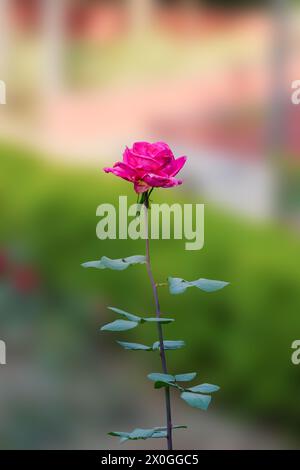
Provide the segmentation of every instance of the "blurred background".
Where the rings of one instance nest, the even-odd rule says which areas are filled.
[[[0,79],[7,82],[7,104],[0,107],[0,337],[7,344],[7,365],[0,368],[0,446],[4,449],[120,449],[119,440],[106,436],[106,432],[164,425],[163,393],[154,390],[145,375],[160,370],[159,358],[155,353],[125,352],[113,340],[118,339],[150,343],[156,339],[156,330],[150,324],[120,335],[98,333],[99,326],[114,319],[105,306],[112,305],[137,314],[153,314],[154,308],[144,265],[123,272],[83,270],[79,263],[106,255],[115,258],[144,253],[143,241],[101,241],[96,239],[96,207],[103,202],[117,203],[119,193],[136,202],[131,185],[102,172],[102,168],[121,158],[124,147],[138,140],[166,140],[177,155],[188,155],[188,162],[183,171],[184,185],[171,191],[156,190],[155,201],[205,202],[205,248],[198,252],[185,251],[182,240],[151,242],[156,280],[163,281],[170,275],[191,279],[205,277],[230,281],[231,287],[211,295],[192,290],[174,298],[161,288],[162,310],[177,319],[175,323],[165,327],[165,339],[186,339],[186,349],[168,352],[169,370],[175,373],[197,371],[199,382],[219,383],[221,390],[206,413],[188,407],[182,400],[173,397],[174,424],[187,424],[189,429],[175,432],[176,449],[234,449],[299,448],[300,428],[300,368],[291,363],[291,343],[300,336],[300,155],[299,108],[291,104],[291,82],[299,78],[300,5],[298,1],[196,0],[0,0]],[[163,439],[124,443],[124,448],[164,448]]]

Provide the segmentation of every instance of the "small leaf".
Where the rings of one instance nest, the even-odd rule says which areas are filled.
[[[217,291],[225,287],[230,284],[227,282],[215,280],[210,280],[202,278],[192,282],[192,285],[206,292],[212,292]]]
[[[86,262],[81,264],[82,267],[87,268],[105,269],[105,267],[102,263],[102,257],[101,260],[96,261],[92,261]]]
[[[173,375],[160,373],[151,373],[146,376],[151,380],[155,382],[158,381],[174,382],[175,381],[175,377]]]
[[[188,392],[184,392],[181,394],[181,398],[188,404],[192,407],[194,407],[203,410],[207,410],[211,400],[211,396],[207,395],[203,395],[195,393]]]
[[[169,285],[169,289],[170,293],[174,295],[183,293],[187,288],[188,286],[189,288],[188,282],[183,279],[179,278],[175,278],[169,277],[168,279]]]
[[[155,389],[159,389],[164,387],[168,387],[170,386],[176,388],[180,390],[184,390],[184,389],[174,382],[165,381],[161,380],[155,382],[154,387]]]
[[[101,331],[124,331],[129,330],[135,328],[138,324],[137,322],[122,320],[117,320],[113,322],[105,325],[101,327]]]
[[[112,432],[108,432],[107,434],[115,437],[127,437],[129,433],[125,432],[120,432],[110,431]]]
[[[108,435],[119,437],[121,442],[124,442],[128,440],[137,440],[141,439],[144,440],[150,438],[162,438],[167,437],[167,428],[163,427],[156,427],[158,428],[146,429],[137,428],[130,432],[115,432],[113,431],[108,433]],[[185,429],[188,427],[180,424],[176,426],[172,426],[172,430],[179,429]]]
[[[120,437],[120,442],[124,442],[128,440],[132,440],[145,439],[150,438],[155,433],[155,429],[145,429],[135,428],[131,433],[125,432],[109,432],[108,435]]]
[[[98,269],[104,269],[106,268],[114,270],[119,270],[119,271],[127,269],[131,265],[138,264],[142,264],[146,263],[146,257],[141,255],[135,255],[137,256],[132,256],[124,258],[118,259],[113,259],[103,256],[100,260],[87,262],[81,265],[85,268],[90,268],[90,267]]]
[[[185,425],[176,425],[172,426],[172,429],[187,429],[187,426]],[[168,428],[164,428],[161,430],[165,430]]]
[[[165,351],[166,350],[174,350],[179,349],[185,346],[185,342],[181,340],[176,341],[166,340],[164,341],[163,342]],[[155,350],[160,349],[160,342],[158,341],[154,343],[152,347],[154,351]]]
[[[198,374],[194,372],[192,373],[181,374],[175,375],[175,380],[179,382],[185,382],[193,380],[196,376]]]
[[[151,437],[155,433],[155,429],[146,429],[136,428],[135,430],[130,433],[128,437],[132,440],[143,439],[147,439]]]
[[[125,316],[128,320],[132,321],[139,322],[141,321],[141,317],[135,315],[122,310],[114,307],[106,307],[109,309],[123,316]]]
[[[178,387],[175,383],[175,378],[173,375],[160,373],[150,373],[147,377],[151,380],[155,382],[154,387],[156,389],[157,389],[168,386],[173,386]]]
[[[208,384],[204,383],[187,389],[192,392],[208,393],[212,393],[217,391],[221,388],[219,386],[211,384]]]
[[[151,437],[152,438],[166,438],[167,436],[167,431],[155,431]]]
[[[164,429],[156,430],[152,436],[152,438],[163,438],[167,437],[167,431],[165,427]],[[186,426],[173,426],[172,429],[185,429],[188,427]]]
[[[174,319],[168,318],[163,318],[150,317],[146,318],[142,318],[142,321],[145,322],[153,322],[166,324],[175,321]]]
[[[187,288],[192,287],[196,287],[206,292],[213,292],[222,289],[230,283],[224,281],[212,280],[201,278],[197,280],[193,281],[187,281],[181,278],[177,278],[169,277],[168,279],[169,285],[169,289],[170,293],[175,295],[183,293]]]
[[[121,315],[125,317],[129,320],[135,322],[141,323],[150,322],[162,323],[166,324],[175,321],[174,319],[168,318],[147,317],[146,318],[140,317],[131,313],[125,311],[118,308],[112,307],[106,307],[114,312]]]
[[[154,387],[155,389],[159,389],[161,388],[170,386],[170,384],[175,383],[170,381],[171,382],[161,380],[154,382]]]
[[[127,342],[117,341],[117,343],[121,345],[124,349],[129,350],[141,350],[148,351],[152,350],[152,348],[148,346],[141,344],[137,343],[133,343]]]

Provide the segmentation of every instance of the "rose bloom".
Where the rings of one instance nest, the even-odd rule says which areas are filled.
[[[146,142],[136,142],[130,150],[127,146],[123,155],[123,161],[115,163],[114,168],[104,168],[105,173],[111,173],[134,184],[134,190],[138,193],[142,193],[147,191],[151,188],[159,187],[168,188],[182,184],[182,180],[174,178],[184,165],[186,161],[186,156],[175,159],[171,150],[167,144],[163,142],[150,143]]]

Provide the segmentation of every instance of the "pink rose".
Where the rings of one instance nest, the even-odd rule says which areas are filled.
[[[186,160],[185,156],[175,159],[173,154],[168,145],[163,142],[150,143],[146,142],[135,142],[131,150],[126,147],[122,162],[118,162],[111,168],[103,168],[106,173],[111,173],[128,181],[134,183],[134,190],[138,193],[143,193],[154,187],[168,188],[182,184],[182,180],[177,180],[175,177],[184,165]]]

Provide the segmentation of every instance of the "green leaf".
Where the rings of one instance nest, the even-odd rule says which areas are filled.
[[[81,264],[82,267],[87,268],[105,269],[105,267],[102,263],[102,257],[100,260],[96,261],[92,261],[86,262]]]
[[[142,322],[153,322],[167,324],[172,322],[176,320],[169,318],[163,318],[149,317],[147,318],[142,318]]]
[[[174,295],[183,293],[187,288],[188,286],[188,282],[180,278],[175,278],[169,277],[168,280],[169,285],[169,289],[170,293]]]
[[[124,349],[129,350],[141,350],[148,351],[152,350],[152,348],[148,346],[141,344],[137,343],[133,343],[127,342],[117,341],[117,343],[121,345]]]
[[[162,438],[167,437],[167,428],[163,427],[156,427],[158,428],[147,429],[137,428],[130,432],[109,432],[108,435],[119,437],[121,442],[124,442],[128,440],[140,440],[140,439],[144,440],[150,438]],[[184,429],[188,426],[178,425],[176,426],[172,426],[172,429]]]
[[[207,395],[203,395],[196,393],[186,392],[181,393],[181,398],[188,404],[192,407],[194,407],[203,410],[207,410],[211,400],[211,396]]]
[[[175,429],[187,429],[187,426],[185,425],[176,425],[172,426],[173,431]],[[161,427],[163,428],[154,428],[158,431],[168,430],[167,429],[166,427]]]
[[[163,342],[165,351],[166,350],[174,350],[179,349],[185,346],[185,342],[181,340],[176,341],[166,340],[164,341]],[[152,345],[153,350],[157,350],[160,349],[160,342],[158,341]]]
[[[175,378],[173,375],[160,373],[151,373],[146,376],[151,380],[155,382],[157,381],[174,382],[175,382]]]
[[[154,383],[154,387],[155,389],[159,389],[164,387],[168,387],[172,384],[174,384],[174,382],[168,381],[159,380]]]
[[[129,330],[134,328],[139,324],[136,322],[124,320],[117,320],[115,321],[107,324],[101,327],[101,331],[124,331]]]
[[[206,292],[214,292],[222,289],[228,285],[229,285],[229,282],[222,281],[216,280],[210,280],[201,278],[191,283],[193,284],[192,285]]]
[[[167,429],[165,428],[160,429],[156,430],[152,436],[152,438],[162,438],[167,437]],[[173,426],[172,429],[185,429],[188,427],[186,426]]]
[[[119,441],[124,442],[128,440],[134,440],[151,438],[154,433],[155,433],[155,429],[145,429],[135,428],[131,433],[121,432],[109,432],[108,434],[112,436],[116,436],[121,438]]]
[[[105,269],[106,268],[114,270],[119,270],[119,271],[127,269],[131,265],[138,264],[142,264],[146,263],[146,257],[141,255],[135,255],[137,256],[132,256],[124,258],[118,259],[113,259],[103,256],[100,260],[87,262],[82,264],[82,267],[87,268]]]
[[[167,438],[167,431],[155,431],[151,437],[154,438]]]
[[[175,375],[175,380],[178,382],[185,382],[193,380],[196,376],[198,374],[194,372],[192,373],[181,374]]]
[[[142,439],[146,439],[152,437],[155,431],[155,429],[145,429],[137,428],[129,434],[129,439],[133,440]]]
[[[176,388],[180,390],[184,390],[184,389],[174,382],[165,381],[161,380],[154,382],[154,387],[155,389],[159,389],[164,387],[168,387],[170,386]]]
[[[223,288],[229,284],[228,282],[214,280],[210,280],[202,278],[194,281],[187,281],[181,278],[177,278],[169,277],[168,280],[170,293],[176,295],[185,292],[187,288],[192,287],[196,287],[206,292],[213,292],[219,290]]]
[[[120,432],[110,431],[112,432],[108,432],[107,434],[115,437],[126,437],[128,436],[128,432]]]
[[[154,387],[155,389],[159,389],[163,387],[173,386],[173,387],[181,389],[176,383],[175,385],[175,376],[169,374],[157,373],[150,373],[148,376],[149,379],[155,382]]]
[[[159,348],[159,343],[158,341],[154,343],[152,347],[146,346],[142,344],[134,343],[129,343],[120,341],[116,341],[126,349],[137,350],[148,350],[146,351],[153,350],[158,350]],[[165,350],[174,350],[179,349],[185,346],[185,342],[180,340],[178,341],[170,341],[166,340],[165,342],[164,340],[164,346]]]
[[[135,315],[122,310],[114,307],[106,307],[109,309],[115,312],[116,313],[126,317],[128,320],[136,322],[140,322],[142,320],[141,317]]]
[[[168,324],[176,320],[169,318],[164,318],[148,317],[144,318],[125,311],[118,308],[112,307],[106,307],[109,309],[120,315],[125,316],[128,320],[142,323],[147,322],[152,322],[163,323]]]
[[[217,391],[221,388],[219,386],[211,384],[207,384],[205,383],[186,389],[192,392],[208,393],[212,393]]]

